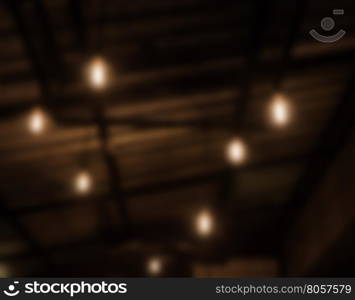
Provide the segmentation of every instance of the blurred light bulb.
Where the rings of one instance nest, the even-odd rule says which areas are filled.
[[[78,192],[82,194],[88,193],[90,189],[92,184],[92,180],[90,175],[86,172],[82,172],[78,174],[75,180],[75,187]]]
[[[290,114],[288,102],[286,100],[282,95],[278,94],[276,94],[271,104],[271,108],[270,106],[271,111],[271,115],[272,121],[275,125],[280,126],[286,125],[289,120],[289,116]]]
[[[226,155],[229,162],[234,165],[242,163],[245,160],[246,156],[246,147],[244,143],[241,139],[237,138],[236,138],[232,140],[232,141],[228,143],[226,151]]]
[[[46,122],[46,118],[45,113],[40,109],[38,108],[33,110],[29,117],[29,121],[28,126],[29,124],[29,130],[34,134],[40,134],[45,128]]]
[[[157,274],[161,273],[162,267],[162,263],[161,259],[157,257],[154,257],[149,259],[147,266],[148,273],[154,276],[159,275]]]
[[[212,230],[213,224],[212,216],[206,211],[202,211],[197,217],[196,221],[196,225],[197,231],[200,235],[205,236],[210,234]]]
[[[90,63],[88,71],[89,73],[89,80],[93,87],[98,89],[102,88],[106,85],[107,81],[107,68],[106,64],[102,58],[98,57],[97,57]]]

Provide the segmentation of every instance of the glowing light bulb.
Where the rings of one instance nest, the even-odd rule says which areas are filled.
[[[97,89],[102,89],[100,88],[106,87],[105,86],[107,82],[107,66],[103,59],[99,57],[96,57],[90,64],[88,69],[89,79],[90,82],[93,87]]]
[[[161,273],[162,267],[162,263],[161,259],[157,257],[152,257],[154,258],[150,258],[147,265],[147,269],[149,273],[150,274],[154,276],[159,275],[157,274]]]
[[[42,133],[45,128],[46,122],[46,118],[45,114],[41,109],[37,108],[38,109],[34,109],[32,113],[30,114],[28,123],[29,129],[33,134],[38,134]]]
[[[287,124],[289,120],[290,114],[288,102],[286,100],[282,95],[278,94],[276,94],[271,104],[270,108],[271,112],[271,118],[273,123],[278,126],[282,126]]]
[[[82,194],[89,192],[92,184],[92,180],[90,175],[86,172],[82,172],[78,174],[75,180],[75,187],[78,192]]]
[[[227,145],[226,154],[228,161],[232,164],[236,165],[241,163],[245,160],[246,156],[246,147],[244,143],[241,139],[235,138]]]
[[[213,226],[213,222],[212,217],[209,212],[205,211],[203,211],[197,216],[196,223],[197,232],[202,236],[206,236],[210,234],[212,232]]]

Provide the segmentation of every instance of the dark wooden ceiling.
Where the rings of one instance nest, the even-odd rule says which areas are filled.
[[[15,275],[29,274],[74,275],[144,275],[144,260],[151,255],[166,255],[171,263],[170,275],[189,275],[191,264],[198,262],[222,261],[230,257],[244,256],[280,258],[280,250],[288,227],[307,200],[346,138],[353,132],[354,119],[355,5],[353,1],[325,1],[295,1],[135,0],[76,1],[64,0],[2,0],[0,8],[0,204],[2,219],[0,226],[0,261]],[[320,19],[331,14],[333,8],[344,8],[345,15],[337,18],[337,28],[346,28],[347,36],[333,44],[321,44],[307,34],[311,28],[320,29]],[[109,64],[112,75],[107,89],[100,93],[93,92],[85,81],[84,68],[98,54]],[[274,92],[283,92],[292,106],[292,121],[284,129],[271,126],[266,112]],[[225,159],[225,146],[233,136],[242,136],[248,146],[248,157],[243,165],[232,168]],[[194,217],[206,207],[213,211],[217,226],[214,235],[207,241],[201,241],[194,233]],[[40,106],[49,116],[51,124],[42,135],[34,136],[28,130],[26,123],[31,110]],[[79,196],[73,187],[73,179],[83,168],[93,176],[93,187],[89,195]]]

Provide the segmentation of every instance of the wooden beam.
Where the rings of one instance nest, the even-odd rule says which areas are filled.
[[[206,183],[221,182],[229,174],[227,169],[220,169],[222,170],[210,172],[203,174],[199,174],[192,176],[170,180],[153,184],[148,184],[130,188],[127,188],[118,193],[118,197],[121,195],[127,199],[135,197],[139,197],[147,195],[152,195],[195,186]],[[89,205],[92,203],[102,203],[107,195],[104,195],[99,197],[90,197],[84,202],[73,201],[73,199],[69,199],[60,201],[19,208],[14,209],[14,213],[21,215],[25,215],[37,213],[45,211],[67,209],[71,207],[83,205]],[[255,171],[277,166],[283,166],[289,164],[301,163],[307,160],[308,156],[300,155],[302,156],[294,156],[279,158],[273,160],[261,162],[253,164],[241,166],[239,171],[244,172]]]
[[[93,117],[92,121],[96,124],[98,131],[98,137],[100,145],[100,150],[106,169],[109,181],[110,194],[110,198],[114,200],[118,210],[118,214],[119,218],[118,222],[120,226],[119,230],[126,234],[128,233],[130,225],[127,206],[127,202],[121,186],[121,177],[119,165],[110,148],[110,141],[109,124],[106,120],[105,111],[101,102],[103,94],[91,94],[85,93],[89,100],[89,104],[92,108]],[[89,39],[85,17],[83,14],[83,1],[69,1],[68,6],[76,36],[77,44],[82,45],[81,50],[82,54],[85,59],[88,59],[93,50],[89,43]],[[109,221],[110,217],[107,208],[107,203],[99,205],[99,211],[100,213],[106,221],[103,229],[105,234],[113,229]],[[104,8],[103,4],[101,4],[100,18],[103,18]],[[100,49],[104,45],[98,45]],[[100,35],[102,29],[100,25]],[[107,227],[107,222],[109,223]]]
[[[31,39],[27,22],[26,24],[25,18],[22,7],[21,8],[22,1],[17,1],[7,0],[6,3],[10,13],[14,21],[17,30],[23,42],[25,50],[26,55],[31,66],[33,72],[38,83],[41,95],[41,99],[39,99],[39,104],[44,105],[48,102],[48,98],[50,97],[50,85],[44,65],[40,55],[37,53],[35,45]]]
[[[300,58],[289,62],[288,73],[298,73],[311,71],[323,67],[349,64],[354,63],[355,59],[354,50],[346,50],[338,52]],[[124,99],[123,104],[133,102],[138,104],[142,102],[142,99],[151,98],[155,96],[160,97],[156,93],[157,87],[164,84],[164,80],[152,80],[146,79],[150,90],[143,90],[139,93],[140,84],[138,83],[129,89],[120,90],[114,90],[105,96],[108,103],[114,104],[116,98]],[[221,89],[230,89],[240,82],[237,75],[239,69],[237,67],[232,73],[229,71],[223,73],[218,72],[218,79],[211,81],[209,88],[212,92]],[[255,70],[255,81],[262,82],[270,79],[270,77],[278,77],[278,71],[281,67],[280,60],[274,60],[266,63],[260,63]],[[0,118],[15,118],[26,109],[31,106],[27,98],[22,101],[19,99],[14,103],[0,106]],[[46,103],[50,106],[50,111],[56,111],[80,105],[85,102],[86,96],[82,94],[80,95],[68,97],[59,95],[55,104]],[[28,73],[25,78],[18,74],[7,74],[3,81],[0,76],[0,82],[7,84],[20,84],[33,78]],[[189,94],[197,92],[202,89],[198,86],[198,82],[203,79],[196,76],[196,79],[191,79],[190,83],[191,87],[187,87],[182,95],[188,97]],[[169,95],[177,95],[181,94],[181,88],[170,88]],[[165,81],[169,84],[171,84],[180,78],[180,74],[172,77],[170,81]],[[76,120],[69,120],[68,125],[71,121],[75,127]],[[230,78],[233,73],[235,76],[233,80]],[[115,119],[114,123],[118,123],[122,121],[116,120]],[[240,69],[239,74],[243,73]],[[162,79],[165,75],[162,73]]]
[[[120,217],[119,222],[121,226],[121,230],[125,231],[129,230],[129,220],[127,206],[127,201],[124,194],[122,190],[121,181],[120,169],[116,159],[110,150],[109,140],[110,138],[109,134],[108,125],[105,119],[104,111],[101,105],[97,105],[94,110],[95,117],[95,121],[97,125],[98,129],[98,136],[100,143],[100,151],[104,161],[107,171],[109,181],[110,193],[112,198],[117,205],[118,210],[118,214]]]
[[[4,219],[14,230],[18,236],[21,240],[26,245],[28,254],[42,262],[44,266],[49,269],[53,269],[53,264],[51,259],[48,253],[41,245],[32,234],[20,220],[20,214],[9,208],[7,204],[7,200],[0,194],[0,217]]]
[[[289,18],[290,22],[289,28],[289,34],[283,48],[280,62],[278,70],[275,74],[274,84],[274,88],[277,92],[281,87],[282,83],[285,78],[290,67],[292,61],[294,60],[292,56],[292,50],[293,50],[298,38],[301,31],[308,3],[308,0],[293,0],[291,6],[293,13],[291,17]]]
[[[249,35],[249,40],[244,43],[246,43],[244,56],[246,57],[244,65],[241,70],[239,76],[240,80],[239,85],[239,96],[235,99],[234,110],[234,122],[233,127],[234,135],[239,136],[246,123],[246,118],[249,108],[249,104],[251,97],[250,93],[256,72],[260,54],[262,49],[267,28],[270,20],[270,13],[276,1],[262,1],[260,2],[253,3],[254,13]],[[235,194],[238,189],[239,180],[238,176],[241,172],[241,168],[235,168],[231,166],[228,171],[227,175],[223,176],[224,180],[221,184],[220,191],[221,200],[216,205],[218,209],[225,217],[227,219],[233,218],[229,209],[229,207]]]
[[[235,134],[238,135],[245,122],[248,110],[248,106],[250,101],[250,92],[253,79],[254,81],[255,74],[267,29],[269,23],[270,13],[274,4],[274,1],[263,1],[255,3],[254,17],[249,35],[249,40],[244,43],[246,43],[244,56],[246,57],[245,64],[240,73],[240,94],[235,103],[235,120],[234,122]]]

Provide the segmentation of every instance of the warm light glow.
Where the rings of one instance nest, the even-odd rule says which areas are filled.
[[[152,257],[154,258],[150,258],[147,265],[147,269],[149,274],[155,276],[161,273],[162,267],[162,263],[161,259],[157,257]]]
[[[86,172],[82,172],[78,174],[75,180],[75,187],[78,192],[82,194],[89,192],[92,184],[92,180],[90,175]]]
[[[46,116],[44,112],[41,109],[37,108],[38,109],[34,109],[32,113],[30,114],[28,122],[29,130],[34,134],[38,134],[42,133],[45,128],[46,122]]]
[[[288,102],[287,101],[282,95],[278,94],[276,94],[271,104],[271,108],[270,106],[271,112],[271,117],[274,124],[278,126],[282,126],[287,124],[289,120],[289,115],[290,115]]]
[[[106,87],[105,86],[107,82],[107,66],[103,59],[98,57],[97,56],[90,64],[88,70],[89,80],[91,84],[94,88],[100,89],[104,87]]]
[[[226,154],[228,161],[232,164],[239,164],[243,162],[245,160],[246,156],[246,147],[244,143],[241,139],[235,138],[227,145]]]
[[[212,217],[208,211],[203,211],[197,216],[196,223],[197,232],[201,235],[204,236],[209,235],[212,231],[213,226],[213,222]]]

